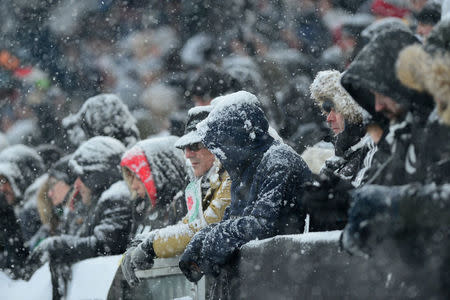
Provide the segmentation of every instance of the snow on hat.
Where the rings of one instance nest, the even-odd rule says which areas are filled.
[[[333,102],[335,111],[343,115],[345,120],[351,123],[358,123],[362,122],[364,118],[364,114],[367,114],[363,108],[357,104],[354,100],[342,86],[340,82],[342,75],[339,71],[333,70],[328,70],[324,71],[318,72],[313,82],[310,87],[311,97],[321,106],[325,101],[329,100]]]
[[[48,171],[49,176],[56,178],[58,180],[63,181],[69,185],[73,184],[75,182],[76,178],[75,174],[73,172],[69,166],[69,162],[72,156],[70,155],[66,155],[53,164]]]
[[[445,18],[435,26],[426,40],[424,45],[415,44],[405,48],[400,53],[396,63],[396,73],[399,80],[406,86],[419,92],[426,91],[439,101],[437,106],[439,115],[445,123],[450,125],[450,18]]]
[[[78,147],[69,161],[69,165],[73,171],[75,175],[80,177],[85,185],[89,187],[92,190],[101,190],[108,187],[113,183],[117,181],[121,178],[120,167],[121,156],[126,150],[125,146],[118,140],[112,137],[98,136],[90,139]]]
[[[81,137],[85,135],[87,139],[96,136],[108,136],[116,138],[126,145],[134,145],[139,139],[139,132],[136,126],[136,121],[126,106],[119,97],[113,94],[100,94],[86,100],[86,101],[80,109],[77,114],[64,118],[62,122],[63,126],[69,130],[76,130],[77,127],[81,128],[83,132],[73,136]],[[82,140],[71,141],[76,145],[80,144]]]
[[[0,174],[6,177],[11,185],[17,198],[22,198],[25,191],[43,172],[44,168],[44,164],[41,157],[39,155],[35,150],[27,146],[21,144],[17,144],[6,148],[0,154]]]
[[[201,142],[201,138],[197,132],[196,125],[205,119],[209,114],[213,107],[209,105],[207,106],[200,106],[192,108],[188,112],[188,119],[186,123],[184,135],[175,143],[175,147],[183,150],[186,146]]]
[[[164,198],[169,199],[185,187],[187,183],[187,171],[184,156],[182,151],[174,147],[174,143],[178,138],[174,136],[163,136],[165,137],[150,138],[139,142],[124,153],[121,160],[122,174],[129,187],[131,184],[131,179],[128,173],[124,170],[125,167],[137,175],[146,188],[147,193],[154,207],[159,202],[164,202]]]

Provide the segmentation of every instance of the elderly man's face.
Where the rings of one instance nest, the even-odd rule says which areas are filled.
[[[206,148],[200,143],[187,146],[184,150],[185,152],[185,157],[189,160],[194,170],[194,174],[196,177],[200,177],[204,175],[213,165],[215,158],[214,154],[213,154]]]
[[[342,115],[343,114],[338,113],[333,109],[331,109],[327,116],[327,122],[334,133],[336,135],[344,131],[345,127],[345,121]]]
[[[0,193],[3,193],[8,204],[10,205],[14,205],[16,200],[14,192],[11,185],[6,177],[2,176],[0,176]]]

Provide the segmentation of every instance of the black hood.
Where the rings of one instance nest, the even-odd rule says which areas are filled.
[[[373,37],[369,43],[364,47],[343,75],[341,81],[342,85],[357,102],[370,113],[374,115],[374,101],[370,91],[374,91],[389,97],[398,103],[403,105],[407,110],[417,110],[421,107],[426,106],[432,106],[432,102],[426,95],[418,93],[402,85],[396,76],[395,69],[395,65],[399,52],[405,47],[419,41],[411,32],[402,28],[392,28],[394,29],[384,31]]]
[[[247,92],[242,91],[217,98],[213,104],[214,107],[209,116],[197,126],[198,131],[203,143],[210,151],[216,155],[223,165],[225,169],[232,177],[237,176],[253,161],[258,160],[272,144],[274,139],[269,135],[268,131],[269,125],[257,97]]]
[[[110,137],[101,136],[90,139],[82,144],[74,153],[69,162],[71,168],[76,176],[80,177],[83,182],[95,195],[99,195],[108,188],[115,182],[121,180],[122,176],[120,166],[121,157],[126,150],[123,144],[116,139]]]

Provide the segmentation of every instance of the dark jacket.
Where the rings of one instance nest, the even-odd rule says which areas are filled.
[[[28,254],[28,249],[24,246],[24,242],[21,229],[18,223],[12,207],[6,203],[6,200],[3,195],[0,195],[0,269],[4,270],[9,269],[15,276],[19,275],[20,270]]]
[[[217,105],[206,120],[197,127],[202,136],[202,140],[206,147],[218,157],[229,174],[232,181],[231,190],[231,203],[225,213],[223,220],[214,226],[209,226],[195,236],[187,248],[183,256],[198,256],[199,245],[203,245],[198,263],[205,273],[211,272],[211,266],[226,264],[239,247],[250,240],[267,238],[279,234],[299,233],[303,231],[304,221],[305,216],[301,210],[302,183],[310,179],[311,173],[304,161],[288,146],[273,139],[268,133],[268,123],[256,97],[246,92],[238,92],[224,97]]]
[[[117,180],[121,178],[119,165],[121,156],[126,148],[116,139],[107,137],[94,137],[81,145],[73,155],[69,163],[75,174],[82,179],[83,183],[90,188],[92,195],[82,226],[76,235],[63,235],[46,239],[37,247],[48,251],[53,262],[62,262],[69,263],[101,255],[110,255],[123,253],[128,242],[131,228],[131,210],[130,205],[131,201],[129,191],[125,183]]]
[[[420,159],[418,162],[417,180],[427,183],[432,183],[441,184],[449,182],[450,174],[450,130],[449,126],[441,122],[438,117],[436,111],[433,111],[423,131],[418,136],[418,145],[417,155]]]
[[[126,185],[122,180],[113,185],[94,200],[79,232],[77,236],[67,235],[62,235],[54,238],[52,253],[52,258],[68,263],[98,256],[119,254],[125,251],[131,227],[131,221],[130,196]]]
[[[407,88],[400,83],[395,74],[395,63],[399,53],[403,48],[419,40],[408,30],[401,28],[394,28],[383,31],[374,37],[361,51],[343,75],[341,81],[343,86],[355,100],[371,114],[373,119],[384,128],[385,134],[377,146],[378,150],[374,157],[372,166],[366,173],[368,183],[377,184],[395,185],[407,183],[414,175],[418,167],[411,164],[417,148],[412,137],[417,128],[423,127],[432,108],[432,100],[429,96],[414,91]],[[385,124],[387,119],[374,111],[374,99],[371,90],[391,98],[402,106],[407,113],[388,128]]]

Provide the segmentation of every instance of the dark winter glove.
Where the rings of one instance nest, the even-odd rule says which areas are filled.
[[[304,193],[301,199],[301,204],[305,211],[311,215],[314,230],[328,230],[341,229],[347,220],[347,212],[350,205],[350,198],[348,193],[353,187],[350,182],[348,182],[333,174],[333,175],[326,176],[322,174],[315,183],[306,183],[304,186]],[[341,223],[342,227],[338,228]]]
[[[373,249],[384,239],[392,235],[398,221],[398,210],[397,205],[401,192],[398,187],[391,187],[371,185],[367,185],[352,192],[351,196],[355,200],[349,212],[349,220],[342,233],[340,240],[341,247],[350,253],[368,257],[373,253]]]
[[[200,268],[196,262],[191,259],[192,258],[187,255],[183,254],[179,262],[179,267],[180,269],[189,281],[194,282],[194,283],[200,280],[203,275],[202,270],[201,272]]]
[[[202,278],[203,274],[200,268],[200,255],[203,244],[203,240],[206,233],[206,228],[196,234],[186,248],[184,252],[180,257],[179,266],[181,270],[189,281],[196,282]]]

